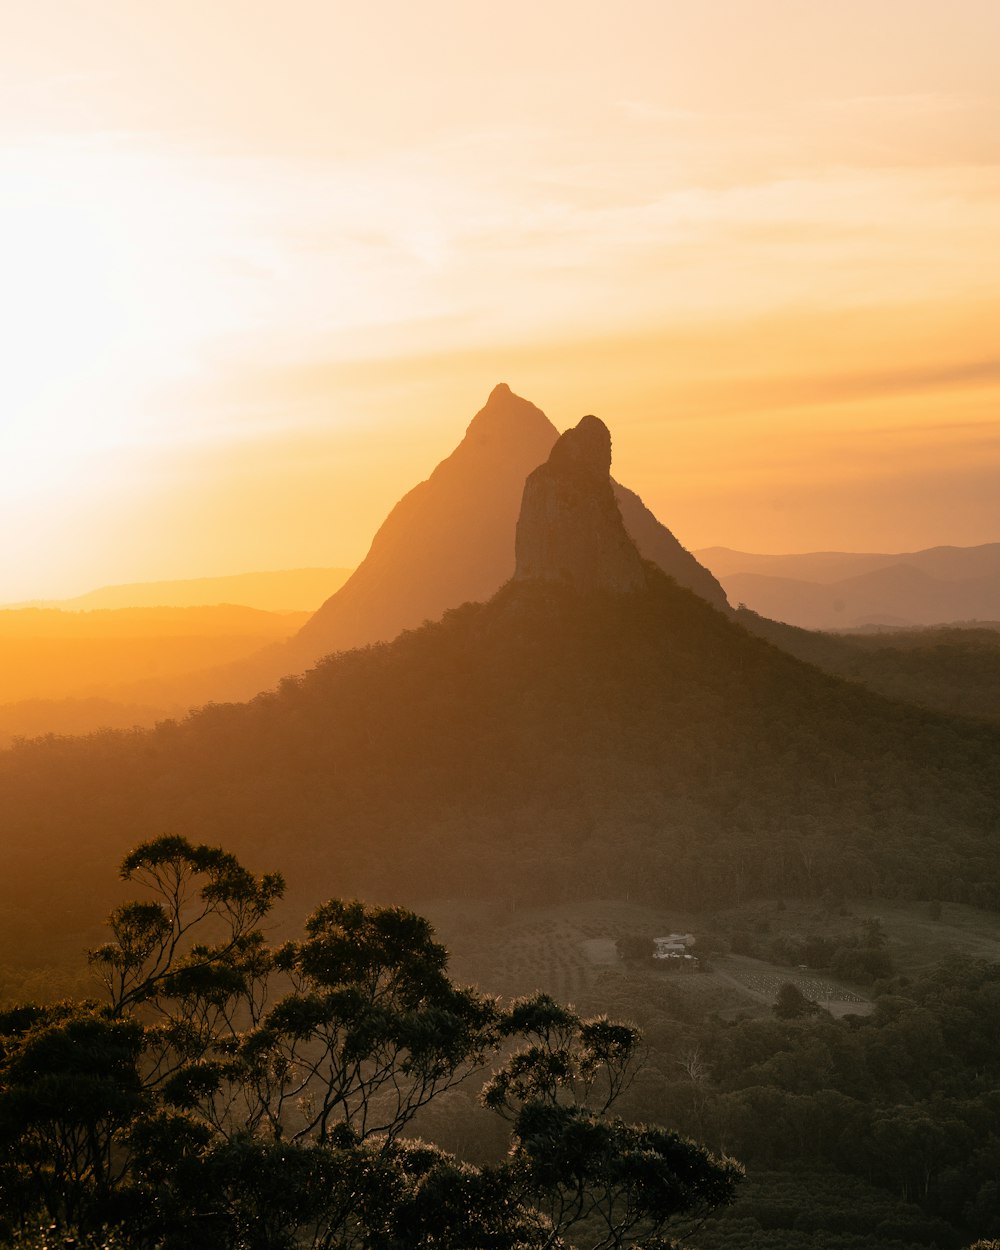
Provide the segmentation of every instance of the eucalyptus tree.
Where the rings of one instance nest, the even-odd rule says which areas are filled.
[[[44,1220],[88,1234],[106,1226],[135,1250],[279,1250],[305,1246],[335,1250],[526,1250],[658,1246],[675,1217],[731,1200],[739,1168],[662,1129],[626,1124],[612,1111],[639,1061],[638,1031],[602,1018],[587,1021],[543,995],[502,1008],[494,999],[451,982],[446,954],[426,920],[404,909],[331,899],[312,913],[299,939],[271,946],[262,926],[285,889],[279,873],[255,877],[230,852],[167,835],[136,847],[122,862],[122,877],[144,889],[145,897],[122,904],[110,914],[110,940],[89,955],[105,986],[105,1001],[15,1008],[0,1015],[0,1175],[9,1235]],[[511,1122],[510,1154],[490,1166],[474,1167],[405,1134],[422,1106],[492,1064],[482,1101]]]

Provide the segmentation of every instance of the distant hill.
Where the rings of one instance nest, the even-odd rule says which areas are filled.
[[[1000,542],[968,548],[938,547],[911,553],[892,554],[820,552],[791,555],[759,555],[719,547],[700,550],[696,556],[720,579],[732,604],[742,603],[760,615],[809,629],[849,629],[885,625],[910,626],[1000,618]]]
[[[466,602],[485,602],[513,574],[515,530],[527,476],[546,459],[560,434],[539,408],[499,384],[473,419],[456,449],[396,504],[376,534],[365,560],[292,638],[246,661],[195,674],[183,682],[150,681],[135,685],[129,694],[138,701],[172,700],[189,704],[249,698],[289,675],[301,673],[326,654],[391,639]],[[633,492],[612,481],[614,494],[628,533],[646,559],[717,607],[728,608],[724,589]]]
[[[8,605],[14,608],[53,608],[69,611],[86,611],[140,607],[189,607],[233,604],[274,612],[295,611],[313,611],[349,578],[352,570],[343,568],[306,568],[189,579],[104,586],[72,599],[37,601]]]
[[[609,585],[581,585],[573,535],[607,553],[622,546],[621,517],[607,506],[611,483],[588,474],[536,490],[520,574],[487,603],[468,604],[389,643],[339,654],[246,704],[211,706],[149,732],[27,744],[0,755],[0,808],[4,812],[6,872],[0,880],[0,933],[10,960],[26,958],[52,938],[51,916],[74,943],[109,895],[107,868],[137,838],[168,830],[231,845],[258,867],[287,867],[294,902],[326,892],[405,901],[444,895],[500,898],[510,905],[599,896],[706,909],[756,896],[850,894],[952,899],[1000,908],[1000,866],[995,853],[1000,807],[1000,728],[916,710],[820,672],[755,635],[647,563],[637,585],[633,556],[608,556]],[[589,501],[584,476],[604,498]]]
[[[391,638],[462,603],[487,599],[513,574],[515,566],[515,530],[527,476],[545,461],[560,435],[542,411],[500,383],[474,418],[459,446],[396,505],[375,536],[367,557],[345,584],[309,620],[288,648],[310,662],[334,651]],[[654,516],[634,493],[613,482],[613,488],[626,528],[641,552],[677,580],[719,607],[727,600],[719,584]]]
[[[17,639],[68,639],[263,638],[281,637],[297,630],[310,614],[306,612],[274,612],[232,604],[200,607],[147,607],[72,611],[50,608],[0,609],[0,643]]]
[[[797,657],[841,678],[856,681],[885,696],[952,714],[1000,722],[1000,622],[960,623],[952,626],[899,628],[841,633],[812,631],[774,621],[742,608],[735,615],[745,627]]]
[[[306,613],[272,613],[244,607],[222,605],[197,608],[142,608],[69,612],[50,609],[0,609],[0,698],[3,704],[25,699],[97,698],[164,705],[162,700],[132,699],[125,692],[128,684],[154,678],[165,683],[207,665],[219,665],[258,653],[261,648],[288,636],[305,619]]]
[[[157,722],[183,713],[183,709],[130,704],[97,697],[52,699],[33,698],[0,704],[0,749],[9,746],[18,738],[30,738],[51,735],[87,735],[103,729],[124,730],[153,727]]]
[[[297,630],[308,613],[274,613],[242,606],[222,605],[210,607],[156,607],[69,611],[50,608],[0,609],[0,747],[17,736],[87,733],[106,727],[150,726],[169,715],[183,714],[187,705],[169,696],[170,684],[193,670],[245,658]],[[165,693],[159,698],[137,698],[128,693],[129,684],[156,680]]]

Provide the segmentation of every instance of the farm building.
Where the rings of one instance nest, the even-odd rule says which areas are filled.
[[[689,933],[672,933],[666,936],[653,938],[655,948],[653,957],[656,959],[681,958],[688,954],[688,948],[694,945],[695,941],[694,935]]]

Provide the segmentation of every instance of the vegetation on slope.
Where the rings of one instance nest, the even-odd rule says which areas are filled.
[[[744,608],[736,616],[748,629],[808,663],[812,663],[830,673],[860,683],[885,696],[951,714],[1000,721],[1000,629],[975,624],[871,633],[835,634],[805,630],[765,619]]]
[[[255,859],[279,852],[289,865],[292,886],[385,899],[471,894],[549,901],[616,892],[651,902],[703,908],[758,895],[816,895],[829,888],[856,894],[953,899],[995,908],[1000,900],[1000,866],[993,851],[1000,810],[999,730],[892,703],[793,660],[652,571],[647,593],[578,595],[543,583],[509,586],[487,605],[468,605],[390,644],[339,655],[246,705],[216,705],[148,732],[26,744],[0,756],[0,790],[12,860],[2,900],[5,910],[42,897],[70,918],[103,892],[101,865],[124,851],[139,831],[203,829]]]

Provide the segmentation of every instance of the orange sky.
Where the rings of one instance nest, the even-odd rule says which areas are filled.
[[[1000,6],[993,0],[635,0],[629,3],[323,2],[39,0],[6,13],[0,51],[0,406],[0,601],[74,594],[102,583],[358,561],[391,503],[450,450],[498,380],[542,406],[561,429],[593,410],[613,429],[616,476],[638,491],[686,545],[785,551],[825,548],[891,550],[1000,540],[1000,342]]]

